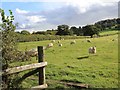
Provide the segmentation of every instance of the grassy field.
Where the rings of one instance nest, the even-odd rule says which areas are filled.
[[[118,33],[118,30],[106,30],[108,31],[104,31],[100,32],[100,35],[105,35],[114,34]]]
[[[117,88],[118,86],[118,35],[111,35],[113,36],[109,36],[98,38],[92,38],[91,41],[93,42],[89,43],[85,40],[87,39],[76,39],[76,44],[71,45],[70,42],[73,40],[61,40],[61,43],[64,45],[61,47],[59,47],[57,41],[55,42],[53,47],[48,49],[49,50],[45,50],[45,59],[48,63],[47,67],[46,68],[46,83],[47,83],[49,88],[72,88],[64,85],[59,82],[77,82],[81,83],[88,84],[93,88]],[[28,50],[32,48],[36,48],[38,46],[45,46],[52,41],[47,40],[49,41],[30,42],[20,43],[18,45],[19,50],[24,51],[27,46],[27,48]],[[34,75],[27,78],[22,82],[23,86],[23,87],[27,88],[29,87],[38,85],[38,79],[37,74]],[[16,62],[10,65],[13,66],[17,66],[37,62],[33,57],[31,61],[21,62]],[[88,48],[92,46],[96,46],[97,48],[97,53],[94,55],[89,55],[88,52]],[[28,71],[20,73],[20,75],[22,75]],[[114,41],[111,40],[115,39],[114,40]]]

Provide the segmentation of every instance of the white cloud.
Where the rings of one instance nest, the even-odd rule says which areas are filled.
[[[78,9],[80,13],[84,13],[88,11],[89,9],[95,5],[106,6],[110,6],[114,4],[112,2],[106,3],[102,0],[69,0],[66,2],[66,5],[70,6],[68,5],[70,5],[74,7],[78,8]]]
[[[30,22],[35,23],[42,22],[46,20],[47,19],[41,16],[27,16],[27,20]]]
[[[18,9],[20,8],[16,8],[16,12],[19,14],[25,14],[29,13],[29,11]]]
[[[18,26],[21,28],[25,28],[26,26],[26,24],[22,24]]]

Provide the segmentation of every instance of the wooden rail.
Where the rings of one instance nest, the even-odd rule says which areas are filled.
[[[4,75],[11,74],[19,72],[26,70],[38,68],[43,67],[47,65],[47,62],[43,62],[39,63],[36,63],[22,66],[11,68],[6,69],[2,74]]]

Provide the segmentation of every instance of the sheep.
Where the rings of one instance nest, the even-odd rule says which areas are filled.
[[[87,42],[91,43],[91,40],[89,39],[88,38]]]
[[[76,44],[76,41],[74,40],[69,44]]]
[[[96,46],[92,47],[90,47],[89,50],[89,54],[96,54]]]
[[[38,52],[36,48],[34,49],[30,49],[32,50],[27,51],[29,55],[33,57],[39,54],[38,53]]]
[[[62,44],[59,44],[59,46],[62,46]]]
[[[53,47],[53,43],[49,43],[46,47],[45,49],[49,49],[47,48]]]
[[[32,49],[28,51],[25,51],[25,55],[27,55],[31,57],[35,57],[35,55],[37,60],[38,53],[37,49]]]
[[[51,43],[55,43],[55,40],[52,40]]]
[[[60,38],[60,40],[64,40],[64,38]]]

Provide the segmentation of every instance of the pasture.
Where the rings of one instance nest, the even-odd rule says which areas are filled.
[[[46,83],[47,83],[49,88],[72,88],[67,86],[59,82],[76,82],[80,83],[89,84],[91,88],[117,88],[118,86],[118,35],[112,35],[110,36],[103,37],[97,38],[90,38],[91,42],[92,43],[87,42],[86,39],[75,39],[76,43],[71,45],[70,42],[73,41],[72,39],[68,40],[63,40],[59,41],[61,42],[63,46],[61,48],[58,44],[58,39],[54,44],[54,46],[46,50],[45,51],[45,61],[49,62],[46,68]],[[38,46],[46,46],[49,42],[50,44],[51,40],[47,40],[45,41],[28,42],[20,43],[18,45],[19,50],[24,51],[25,51],[26,47],[27,47],[28,50],[34,48],[35,48]],[[23,87],[27,88],[38,85],[38,79],[37,74],[34,75],[29,77],[25,79],[22,83]],[[31,61],[19,62],[12,63],[11,66],[17,66],[24,65],[32,63],[37,62],[37,61],[34,56]],[[94,55],[89,55],[88,50],[89,46],[90,48],[92,46],[96,46],[97,49],[97,53]],[[22,75],[26,72],[23,72],[19,74]],[[112,39],[115,39],[113,42]]]

